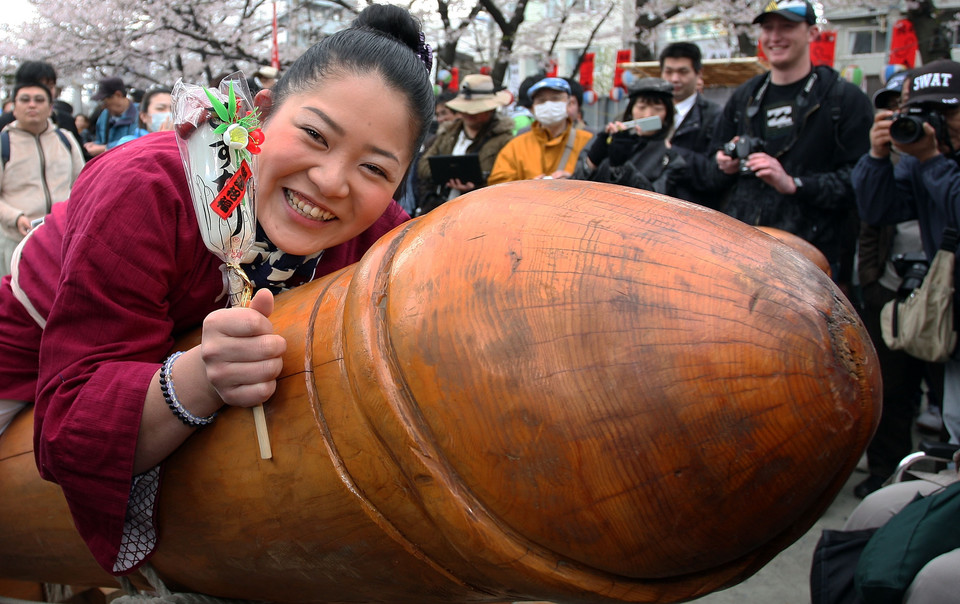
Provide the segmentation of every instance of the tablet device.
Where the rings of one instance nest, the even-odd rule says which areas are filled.
[[[485,185],[485,179],[479,161],[479,156],[474,154],[466,155],[438,155],[428,157],[432,178],[434,184],[443,185],[453,178],[459,178],[463,183],[471,182],[478,186]]]

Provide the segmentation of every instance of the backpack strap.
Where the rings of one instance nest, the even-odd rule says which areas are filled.
[[[61,128],[55,127],[55,133],[57,134],[61,141],[68,151],[68,152],[72,150],[72,146],[66,134]]]
[[[840,82],[842,78],[837,74],[830,84],[830,88],[827,96],[830,100],[831,104],[831,117],[833,126],[834,140],[839,149],[846,149],[839,132],[839,126],[841,119],[841,102],[842,100],[841,95],[843,86]]]
[[[5,167],[9,160],[11,151],[9,131],[3,130],[5,131],[0,132],[0,161],[2,161],[2,165]],[[69,152],[72,150],[72,146],[65,132],[61,129],[55,127],[54,131],[58,136],[61,142]]]

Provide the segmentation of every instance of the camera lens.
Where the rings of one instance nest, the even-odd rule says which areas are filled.
[[[890,135],[893,140],[902,144],[911,143],[920,140],[924,134],[923,124],[924,120],[919,117],[911,115],[900,115],[892,123],[890,127]]]

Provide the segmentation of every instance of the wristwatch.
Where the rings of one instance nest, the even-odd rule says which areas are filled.
[[[803,186],[803,183],[799,177],[793,177],[793,181],[798,192]]]

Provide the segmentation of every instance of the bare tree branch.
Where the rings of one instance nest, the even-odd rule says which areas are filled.
[[[576,63],[571,70],[569,78],[577,78],[578,72],[593,41],[598,32],[604,23],[616,7],[615,3],[611,1],[611,2],[603,16],[596,24],[591,31],[586,43],[581,52]]]

